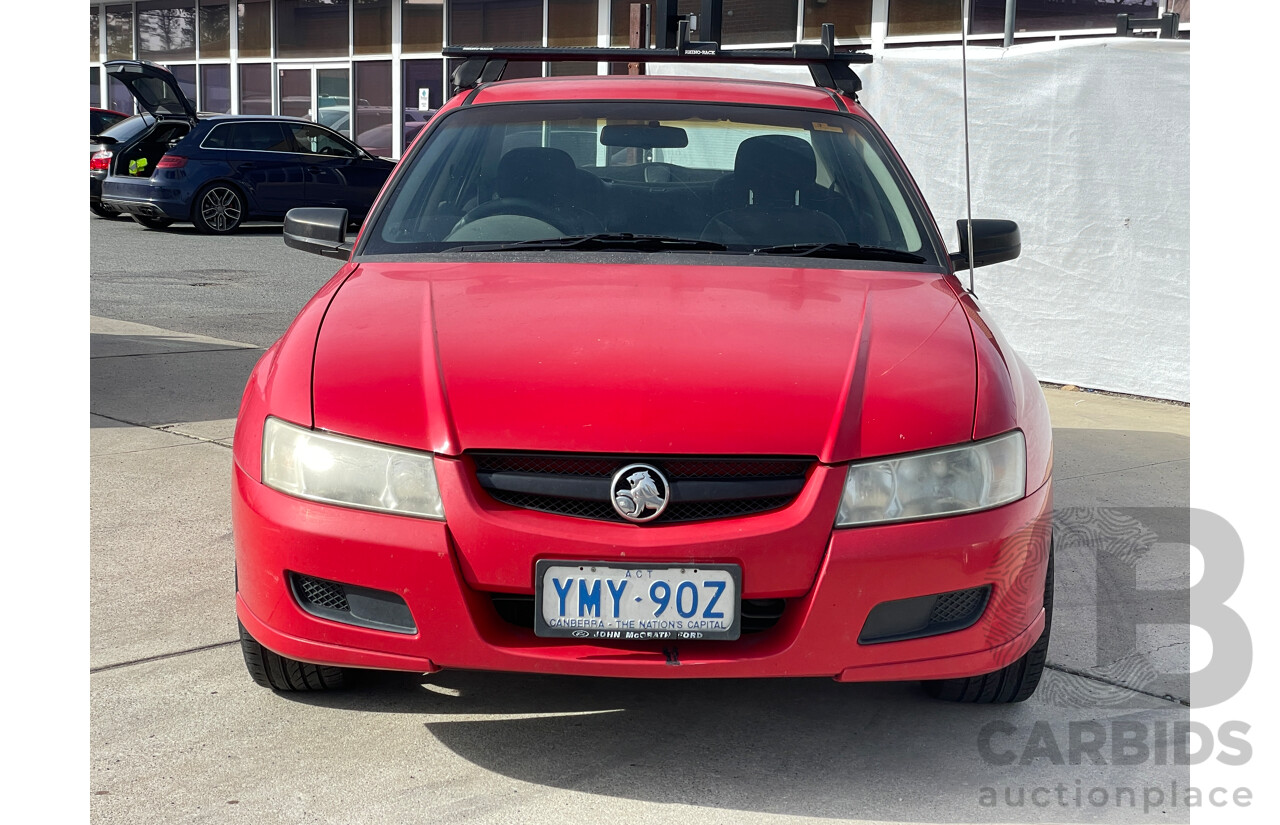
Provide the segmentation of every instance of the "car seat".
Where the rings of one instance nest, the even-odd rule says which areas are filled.
[[[703,230],[702,238],[723,243],[759,246],[811,243],[846,242],[846,234],[840,223],[827,212],[814,207],[831,205],[831,194],[816,183],[816,162],[811,145],[801,138],[785,135],[764,135],[746,139],[738,146],[733,173],[717,183],[714,192],[715,202],[732,206],[713,216]]]
[[[458,223],[458,227],[492,215],[520,215],[539,219],[570,235],[603,231],[603,224],[596,214],[604,198],[604,183],[594,175],[575,166],[570,155],[563,150],[543,147],[520,147],[509,150],[501,157],[497,166],[496,198],[485,202],[468,211]]]

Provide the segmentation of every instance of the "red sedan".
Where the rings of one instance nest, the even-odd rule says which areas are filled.
[[[1050,422],[1038,383],[955,274],[969,265],[1010,260],[1021,248],[1013,222],[961,222],[962,251],[951,253],[890,141],[858,103],[849,58],[828,54],[815,87],[741,80],[620,76],[472,82],[438,112],[392,176],[354,244],[346,240],[343,210],[293,210],[285,226],[285,243],[347,261],[257,365],[245,392],[235,434],[233,500],[239,617],[246,663],[255,682],[281,691],[333,688],[358,668],[427,672],[448,668],[645,678],[828,676],[841,681],[922,680],[933,695],[962,701],[1021,702],[1034,692],[1044,664],[1052,603]]]

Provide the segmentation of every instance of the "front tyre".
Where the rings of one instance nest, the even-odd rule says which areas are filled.
[[[235,231],[243,222],[245,215],[245,205],[243,197],[238,190],[227,184],[215,183],[201,190],[195,201],[192,217],[193,223],[200,232],[207,234],[228,234]]]
[[[932,697],[948,701],[971,703],[1013,703],[1025,701],[1035,692],[1043,672],[1050,638],[1050,630],[1053,607],[1054,575],[1054,556],[1051,542],[1047,567],[1044,596],[1045,623],[1041,636],[1024,656],[996,672],[979,676],[928,681],[922,683],[926,691]]]
[[[321,691],[341,688],[345,681],[345,671],[341,668],[304,663],[281,656],[265,648],[254,639],[242,625],[238,623],[242,651],[246,666],[252,679],[257,685],[279,691]]]

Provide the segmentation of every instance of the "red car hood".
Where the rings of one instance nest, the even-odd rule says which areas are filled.
[[[769,266],[470,262],[460,263],[365,263],[343,284],[327,313],[317,340],[313,380],[314,424],[320,428],[366,439],[453,455],[469,448],[643,454],[804,455],[831,462],[914,450],[967,441],[973,429],[976,371],[972,333],[955,294],[938,274]]]

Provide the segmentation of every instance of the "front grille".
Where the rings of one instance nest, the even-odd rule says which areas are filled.
[[[670,479],[689,478],[754,478],[804,476],[813,459],[693,458],[655,459],[650,460],[628,456],[593,456],[523,453],[470,452],[478,472],[510,472],[600,477],[609,478],[620,467],[639,461],[656,464]]]
[[[620,468],[638,461],[654,466],[671,482],[670,502],[654,524],[702,521],[762,513],[788,506],[801,491],[814,458],[655,458],[624,456],[480,452],[470,454],[479,484],[495,501],[514,507],[585,519],[625,523],[612,504],[609,482]]]
[[[771,629],[779,622],[786,608],[786,601],[782,599],[742,599],[740,611],[741,621],[740,626],[742,634],[751,634]],[[490,598],[497,613],[502,620],[514,626],[532,630],[534,626],[534,595],[524,594],[490,593]]]

